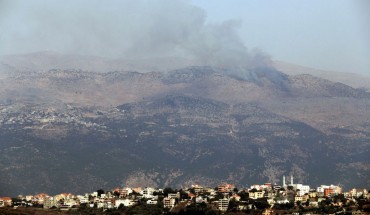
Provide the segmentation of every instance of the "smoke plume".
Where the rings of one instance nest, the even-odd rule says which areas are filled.
[[[62,1],[56,0],[37,0],[31,1],[21,0],[13,1],[0,1],[0,27],[1,31],[0,40],[0,54],[11,54],[50,50],[63,53],[100,56],[113,58],[136,59],[142,59],[158,57],[179,57],[194,60],[200,64],[220,67],[239,72],[248,71],[258,68],[270,67],[269,57],[258,51],[249,52],[238,35],[237,30],[241,23],[236,20],[228,20],[221,23],[207,23],[207,13],[202,9],[193,5],[189,1],[175,0],[154,0],[150,1],[140,0],[110,0],[106,1],[98,0],[66,0]],[[248,73],[244,76],[252,75]]]

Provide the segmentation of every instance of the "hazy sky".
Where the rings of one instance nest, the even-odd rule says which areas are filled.
[[[365,73],[370,75],[370,1],[366,0],[283,0],[276,1],[270,0],[247,1],[243,0],[234,0],[230,1],[220,0],[211,1],[209,0],[193,0],[192,2],[207,11],[209,22],[218,22],[227,19],[238,19],[242,20],[242,25],[239,30],[240,36],[248,48],[258,47],[271,55],[273,59],[285,61],[308,66],[330,70]]]
[[[322,69],[370,74],[370,1],[364,0],[257,0],[253,1],[243,0],[103,0],[0,0],[0,54],[11,54],[50,50],[66,53],[97,55],[118,58],[133,58],[163,56],[177,56],[198,58],[208,63],[236,64],[243,62],[250,66],[251,59],[261,56],[252,50],[257,48],[271,56],[273,60],[279,60],[301,65]]]

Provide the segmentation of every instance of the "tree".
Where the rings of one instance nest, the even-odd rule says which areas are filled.
[[[181,189],[179,190],[180,194],[180,200],[189,199],[189,198],[188,194],[183,190]]]
[[[242,192],[238,193],[241,198],[239,199],[242,201],[247,201],[249,197],[249,193],[244,191],[245,190],[241,191]]]
[[[216,192],[216,194],[214,198],[214,200],[217,200],[225,198],[224,197],[224,195],[220,192]]]
[[[121,195],[120,194],[118,191],[114,191],[113,195],[117,198]]]
[[[252,193],[259,191],[255,188],[254,188],[250,190],[250,192],[254,192]]]
[[[236,212],[238,209],[238,205],[239,205],[237,201],[235,199],[231,199],[229,202],[228,208],[227,210],[232,212]]]
[[[264,198],[264,199],[259,200],[261,201],[257,201],[256,200],[255,205],[257,208],[257,209],[262,210],[264,210],[270,207],[270,206],[267,201],[268,200]]]
[[[163,214],[163,207],[160,206],[162,205],[153,205],[141,204],[143,205],[138,205],[132,206],[128,208],[127,209],[125,214],[130,215],[139,215],[137,214],[144,215],[158,215]]]
[[[302,203],[301,201],[297,201],[296,203],[299,207]]]
[[[165,196],[168,196],[169,193],[176,193],[176,191],[169,187],[165,187],[167,188],[164,188],[163,192]]]
[[[309,200],[307,200],[305,204],[305,205],[307,208],[310,204]]]
[[[102,195],[100,194],[104,194],[106,192],[102,189],[101,189],[97,190],[97,192],[99,197]]]

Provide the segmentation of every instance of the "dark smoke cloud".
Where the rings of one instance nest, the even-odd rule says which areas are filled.
[[[180,57],[195,60],[201,64],[229,68],[233,71],[242,71],[251,70],[257,67],[269,67],[269,57],[258,51],[249,52],[237,34],[237,29],[240,25],[240,21],[230,20],[215,24],[210,24],[206,22],[207,15],[204,10],[193,5],[189,1],[173,0],[109,0],[105,1],[101,0],[36,0],[30,1],[24,0],[6,1],[2,0],[0,4],[0,27],[1,31],[0,42],[1,47],[0,54],[6,54],[32,52],[44,50],[51,50],[64,53],[101,56],[114,58],[137,59],[160,57]]]

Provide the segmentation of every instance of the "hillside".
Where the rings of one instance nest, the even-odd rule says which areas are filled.
[[[340,183],[347,187],[370,185],[370,168],[368,154],[370,147],[370,94],[366,91],[310,75],[287,75],[271,67],[257,70],[239,71],[203,66],[191,66],[164,72],[151,72],[117,71],[95,72],[77,69],[64,69],[8,71],[0,82],[0,173],[2,177],[0,184],[0,195],[13,195],[40,192],[56,193],[65,191],[80,193],[105,187],[112,188],[120,185],[141,186],[184,186],[195,183],[213,186],[222,181],[234,183],[239,186],[266,181],[279,183],[283,175],[294,175],[298,182],[311,184]]]
[[[349,73],[342,72],[328,71],[310,68],[292,64],[284,62],[278,61],[274,61],[274,67],[288,75],[298,75],[307,74],[332,81],[332,82],[336,82],[343,83],[350,86],[354,88],[362,88],[370,91],[370,75],[363,75],[355,73],[347,72]]]

